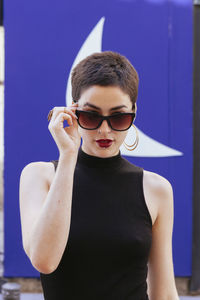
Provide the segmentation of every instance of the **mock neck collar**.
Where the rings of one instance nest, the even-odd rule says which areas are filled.
[[[80,147],[78,153],[78,158],[77,162],[82,164],[91,168],[110,169],[117,168],[121,166],[123,159],[120,151],[120,149],[118,154],[113,156],[104,158],[91,155],[88,154],[82,150],[82,147]]]

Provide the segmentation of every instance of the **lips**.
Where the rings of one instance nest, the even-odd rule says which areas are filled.
[[[109,139],[98,139],[100,140],[96,140],[96,141],[100,147],[106,147],[106,148],[110,146],[111,146],[113,141]]]

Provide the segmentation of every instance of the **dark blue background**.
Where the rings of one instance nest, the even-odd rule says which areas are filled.
[[[175,276],[191,276],[192,200],[192,64],[192,1],[159,1],[155,2],[139,0],[103,0],[45,1],[6,0],[4,9],[5,29],[5,141],[5,188],[5,265],[4,276],[19,276],[36,277],[40,275],[32,266],[22,247],[19,207],[19,182],[20,174],[24,166],[33,161],[47,161],[58,158],[58,151],[55,143],[48,129],[47,115],[49,110],[56,106],[64,106],[67,80],[73,62],[80,48],[88,35],[101,18],[105,17],[102,46],[102,51],[107,50],[116,51],[128,57],[139,73],[140,79],[137,118],[135,124],[146,134],[160,142],[184,153],[183,156],[156,158],[128,157],[129,160],[147,170],[155,172],[165,177],[171,182],[174,193],[174,217],[173,250]]]

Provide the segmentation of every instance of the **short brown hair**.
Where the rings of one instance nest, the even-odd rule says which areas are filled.
[[[77,64],[73,69],[72,72],[71,82],[72,86],[72,97],[74,102],[77,102],[81,96],[81,93],[86,89],[93,85],[108,86],[118,86],[126,93],[130,96],[130,99],[133,104],[133,108],[135,108],[135,104],[137,99],[139,78],[137,72],[133,66],[128,59],[124,56],[116,52],[110,51],[106,51],[102,52],[98,52],[88,56]]]

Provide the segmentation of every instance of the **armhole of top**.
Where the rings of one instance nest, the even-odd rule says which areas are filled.
[[[151,226],[153,226],[153,223],[150,212],[149,211],[145,198],[144,191],[143,179],[144,175],[144,170],[145,169],[141,168],[141,170],[140,174],[141,172],[140,181],[142,194],[142,198],[145,206],[146,208],[147,213]]]
[[[55,171],[56,173],[57,162],[54,160],[49,161],[52,162],[54,166]]]

